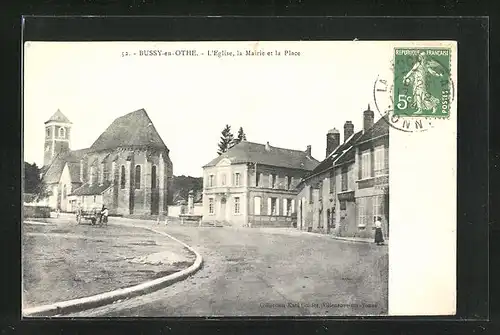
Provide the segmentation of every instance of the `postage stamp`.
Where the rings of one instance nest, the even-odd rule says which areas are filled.
[[[446,117],[449,115],[451,98],[450,67],[450,50],[439,48],[395,48],[394,57],[394,115],[401,116],[421,116]]]

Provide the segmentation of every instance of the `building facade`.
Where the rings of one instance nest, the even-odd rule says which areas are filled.
[[[271,146],[268,142],[266,145],[246,141],[242,141],[203,167],[204,190],[203,195],[203,221],[227,224],[237,226],[292,226],[295,222],[297,186],[300,179],[315,168],[320,163],[311,156],[311,149],[309,145],[305,151],[286,149]]]
[[[169,158],[169,151],[158,134],[145,110],[141,109],[118,118],[103,132],[90,148],[70,151],[69,120],[59,111],[46,122],[46,129],[52,129],[54,116],[60,123],[61,115],[66,121],[65,138],[67,145],[57,145],[58,140],[51,139],[45,143],[47,160],[43,170],[43,179],[51,191],[49,202],[50,207],[64,211],[73,211],[80,206],[84,209],[108,207],[110,214],[123,215],[144,215],[148,216],[167,215],[168,210],[167,203],[169,183],[172,176],[172,163]],[[47,136],[54,133],[46,130]]]
[[[388,124],[382,117],[374,124],[374,115],[369,106],[367,110],[363,112],[363,129],[355,133],[353,123],[347,120],[344,126],[344,142],[340,144],[340,133],[335,129],[328,132],[327,137],[327,157],[309,174],[302,179],[298,186],[298,229],[349,237],[374,237],[374,218],[380,216],[384,225],[384,232],[388,237],[389,204],[388,173],[389,131]]]

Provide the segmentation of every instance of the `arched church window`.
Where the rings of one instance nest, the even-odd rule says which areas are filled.
[[[140,189],[141,183],[141,167],[140,165],[136,165],[135,170],[135,189]]]
[[[121,167],[120,180],[120,185],[121,189],[125,189],[126,180],[125,171],[125,166],[122,165]]]
[[[59,130],[59,137],[61,138],[65,138],[65,128],[61,127]]]
[[[156,189],[157,185],[157,179],[156,166],[154,165],[152,166],[151,175],[151,187],[152,189]]]

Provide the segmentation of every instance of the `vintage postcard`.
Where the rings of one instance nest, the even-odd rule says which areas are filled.
[[[23,164],[22,281],[23,316],[98,317],[353,316],[454,315],[456,311],[456,248],[457,42],[449,41],[145,42],[27,42],[23,50]]]

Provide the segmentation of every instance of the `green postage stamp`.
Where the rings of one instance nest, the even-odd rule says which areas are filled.
[[[448,117],[450,108],[452,84],[450,77],[451,57],[449,48],[395,48],[394,61],[394,115],[412,117]]]

